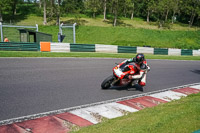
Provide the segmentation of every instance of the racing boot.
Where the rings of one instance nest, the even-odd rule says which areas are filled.
[[[133,80],[131,84],[131,86],[133,86],[137,84],[138,84],[138,80]]]
[[[130,84],[130,88],[129,86],[128,90],[131,91],[138,89],[134,86],[137,84],[138,84],[138,80],[133,80]]]

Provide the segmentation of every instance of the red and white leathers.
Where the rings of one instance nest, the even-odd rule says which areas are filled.
[[[135,71],[131,73],[133,73],[133,75],[129,75],[129,79],[137,79],[139,80],[139,84],[142,86],[145,86],[146,84],[146,74],[148,70],[149,72],[150,68],[147,64],[146,60],[145,60],[141,63],[140,64],[136,63],[135,58],[131,59],[130,59],[123,61],[127,64],[132,63],[134,63],[135,69]]]

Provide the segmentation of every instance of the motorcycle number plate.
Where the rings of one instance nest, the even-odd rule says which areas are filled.
[[[121,71],[118,69],[114,69],[115,74],[119,77],[121,77],[122,73],[123,75],[122,71]]]

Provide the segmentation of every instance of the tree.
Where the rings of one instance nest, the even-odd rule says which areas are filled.
[[[171,10],[171,1],[173,0],[163,0],[159,1],[156,1],[157,5],[156,3],[156,8],[155,8],[158,24],[159,22],[159,27],[164,27],[162,26],[166,23],[164,22],[167,22],[169,13]]]
[[[59,25],[60,23],[60,10],[61,0],[58,0],[57,13],[57,18],[56,25]]]
[[[104,10],[104,20],[106,20],[106,12],[107,4],[107,0],[104,0],[103,6]]]
[[[131,6],[132,5],[130,10],[131,12],[131,21],[133,19],[134,15],[135,4],[133,0],[132,2]]]
[[[86,4],[86,8],[90,10],[91,10],[91,11],[93,15],[92,14],[93,18],[97,18],[96,17],[97,12],[99,12],[101,7],[101,3],[100,0],[87,0],[85,4]]]
[[[2,14],[3,10],[2,9],[3,5],[3,1],[0,1],[0,8],[1,6],[0,11],[0,22],[4,21],[3,20]]]
[[[39,8],[42,8],[42,0],[39,0]]]
[[[188,9],[191,11],[190,16],[191,14],[190,18],[189,25],[191,27],[193,25],[195,17],[197,16],[200,11],[199,12],[200,8],[200,1],[198,0],[192,0],[192,3],[191,1],[190,6],[193,6],[193,8]]]
[[[114,15],[113,27],[114,25],[114,28],[117,24],[118,11],[119,7],[119,0],[112,0],[112,7]]]
[[[144,4],[146,7],[145,6],[146,10],[146,18],[148,24],[150,20],[150,16],[156,9],[157,3],[156,5],[157,1],[155,0],[144,0]]]
[[[67,13],[78,13],[83,12],[84,6],[84,4],[82,0],[63,0],[61,7],[62,12],[66,14]]]
[[[165,17],[166,18],[164,18],[166,22],[168,20],[168,16],[170,11],[171,4],[171,0],[163,0],[164,6],[165,4],[164,9],[164,13],[163,13]]]
[[[47,15],[46,11],[47,5],[46,0],[43,0],[43,6],[44,10],[43,17],[44,19],[43,24],[46,25],[47,23],[47,17],[46,13]]]
[[[13,0],[12,3],[12,16],[13,18],[15,14],[16,16],[16,8],[18,1],[19,0]]]
[[[134,4],[132,0],[124,0],[123,5],[124,18],[125,16],[126,18],[128,13],[129,14],[133,15],[134,9]]]
[[[198,0],[186,0],[182,2],[181,3],[182,9],[181,7],[181,12],[187,16],[190,16],[188,17],[187,18],[189,24],[189,26],[190,28],[193,24],[196,16],[198,19],[198,15],[200,8],[200,1]]]
[[[52,18],[54,14],[54,10],[55,6],[54,8],[55,2],[55,0],[51,0],[51,6],[50,17]]]
[[[175,14],[179,12],[179,10],[180,0],[173,0],[172,3],[172,8],[173,12],[172,19],[172,25],[174,22],[175,18]]]
[[[11,5],[12,1],[13,0],[0,0],[0,8],[1,6],[0,11],[0,22],[3,22],[3,14],[6,12],[10,12],[11,10],[12,5],[11,7],[12,3]]]
[[[145,1],[147,0],[133,0],[134,6],[134,16],[141,17],[146,17],[146,12]]]

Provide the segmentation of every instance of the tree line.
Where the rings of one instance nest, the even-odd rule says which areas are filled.
[[[60,24],[60,16],[68,14],[84,14],[89,16],[95,18],[101,14],[103,20],[112,20],[113,26],[117,26],[119,18],[123,17],[133,19],[137,17],[143,18],[147,23],[152,22],[157,22],[162,27],[166,23],[172,23],[179,22],[184,23],[189,25],[190,27],[194,25],[199,26],[200,24],[200,0],[25,0],[0,0],[0,21],[4,21],[4,17],[7,13],[12,19],[17,14],[19,9],[23,14],[23,9],[21,9],[25,7],[19,5],[34,5],[34,10],[29,12],[38,12],[43,15],[44,19],[43,23],[47,25],[47,21],[51,21],[51,19],[56,19],[56,24]]]

